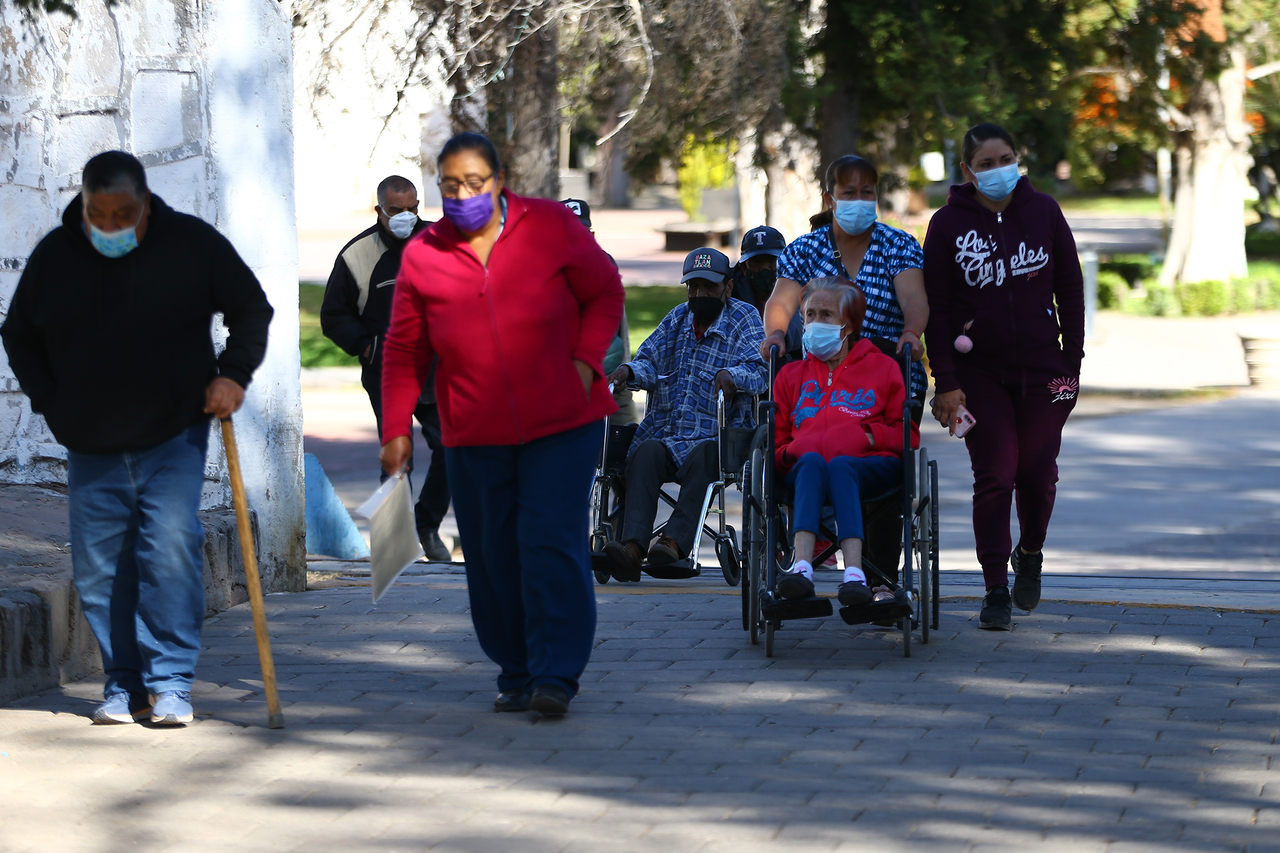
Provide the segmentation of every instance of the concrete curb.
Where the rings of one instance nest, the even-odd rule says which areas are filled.
[[[101,673],[99,649],[80,608],[72,577],[64,574],[53,578],[27,581],[14,588],[0,590],[0,705],[66,683]],[[247,601],[244,570],[235,515],[230,509],[201,512],[206,535],[203,572],[206,600],[206,618]],[[252,522],[256,546],[260,534],[255,513]]]

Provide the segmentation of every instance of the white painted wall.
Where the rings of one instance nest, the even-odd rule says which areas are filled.
[[[274,0],[133,0],[109,8],[97,2],[78,3],[79,17],[19,13],[7,0],[0,0],[0,315],[5,314],[25,261],[38,239],[59,223],[62,211],[78,191],[83,163],[96,153],[115,148],[131,151],[144,162],[152,190],[176,209],[205,218],[228,236],[260,279],[276,311],[268,352],[236,420],[249,500],[260,518],[263,579],[274,589],[299,588],[305,583],[295,224],[293,187],[291,34],[287,8]],[[54,442],[41,417],[32,413],[0,350],[0,483],[65,482],[65,451]],[[220,438],[214,438],[206,473],[205,508],[230,505]]]

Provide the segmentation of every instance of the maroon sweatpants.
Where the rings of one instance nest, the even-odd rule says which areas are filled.
[[[1062,430],[1078,396],[1078,380],[1045,370],[1010,371],[994,373],[969,365],[957,365],[957,378],[966,397],[966,406],[977,421],[965,437],[974,475],[973,522],[977,554],[987,589],[1009,584],[1008,559],[1013,546],[1010,534],[1010,509],[1015,490],[1022,548],[1029,551],[1042,549],[1055,500],[1058,469],[1056,460],[1060,447]]]

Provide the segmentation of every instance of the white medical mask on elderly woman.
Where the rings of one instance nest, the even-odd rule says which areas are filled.
[[[819,359],[825,361],[835,356],[841,349],[844,339],[842,325],[813,322],[805,325],[802,340],[802,345],[806,354],[813,355]]]

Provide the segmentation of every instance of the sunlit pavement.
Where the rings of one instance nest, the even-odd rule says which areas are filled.
[[[982,851],[1280,850],[1277,690],[1280,686],[1280,617],[1193,609],[1044,604],[1007,634],[978,631],[972,602],[948,602],[938,631],[904,659],[897,632],[849,629],[836,619],[786,625],[771,661],[741,630],[738,600],[729,588],[675,591],[600,588],[598,644],[572,712],[561,721],[492,712],[494,670],[474,645],[461,578],[424,576],[401,581],[374,609],[366,586],[338,587],[268,599],[286,728],[268,730],[249,612],[243,605],[208,621],[193,725],[177,730],[87,724],[99,686],[85,681],[0,708],[0,849],[10,852],[180,851],[381,851]]]

